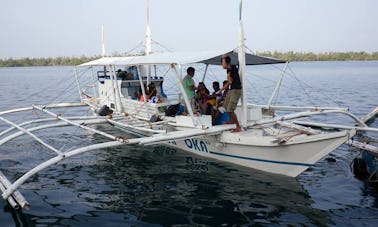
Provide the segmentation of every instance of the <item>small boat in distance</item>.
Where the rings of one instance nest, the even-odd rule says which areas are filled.
[[[378,132],[377,128],[368,127],[365,122],[350,112],[348,108],[309,106],[272,106],[272,101],[277,95],[288,63],[284,61],[255,55],[251,53],[246,53],[241,11],[242,5],[240,0],[239,33],[238,49],[229,50],[152,53],[149,26],[147,27],[146,54],[141,56],[111,57],[103,57],[80,65],[75,68],[77,85],[81,102],[77,103],[63,103],[47,105],[39,105],[0,112],[0,120],[11,127],[0,133],[0,145],[20,136],[28,135],[53,153],[53,157],[43,161],[12,182],[4,174],[0,172],[0,186],[3,198],[8,200],[12,206],[25,208],[30,206],[17,189],[38,172],[70,157],[94,150],[134,144],[143,146],[161,144],[185,150],[195,154],[271,173],[292,177],[297,176],[328,154],[344,143],[354,144],[350,139],[359,131],[367,131]],[[246,68],[264,64],[282,64],[283,68],[281,76],[267,104],[259,105],[248,103],[247,87],[243,86],[242,99],[236,110],[237,115],[243,130],[236,133],[231,132],[236,126],[232,124],[214,124],[211,115],[199,114],[194,111],[184,89],[182,81],[183,77],[182,69],[184,65],[200,64],[205,65],[205,78],[208,67],[219,67],[223,55],[229,55],[232,64],[238,65],[239,72],[243,85],[247,82]],[[107,141],[65,151],[55,148],[38,137],[34,132],[49,128],[73,126],[103,136]],[[6,119],[4,115],[30,110],[39,111],[49,117],[28,121],[18,124]],[[315,116],[327,116],[337,114],[349,117],[354,123],[350,125],[332,124],[310,120]],[[52,111],[59,108],[82,108],[87,107],[92,111],[93,115],[63,115]],[[84,68],[90,70],[81,70],[89,73],[95,83],[92,91],[87,91],[80,82],[78,71]],[[165,97],[163,86],[166,77],[175,80],[178,94],[171,97]],[[119,135],[119,131],[102,130],[93,126],[101,124],[116,128],[125,134]],[[147,86],[153,86],[156,92],[155,98],[149,97],[146,90]],[[178,114],[181,107],[186,109],[186,114]],[[169,109],[177,110],[168,114]],[[129,137],[130,133],[138,137]],[[157,72],[159,67],[165,69]]]

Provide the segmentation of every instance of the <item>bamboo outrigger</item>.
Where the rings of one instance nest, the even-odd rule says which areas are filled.
[[[77,74],[76,79],[81,101],[80,103],[66,103],[42,106],[34,105],[30,107],[0,112],[0,120],[11,127],[0,133],[0,146],[17,137],[28,135],[52,153],[53,157],[45,160],[12,182],[4,174],[0,172],[0,187],[3,197],[15,208],[28,208],[29,204],[18,191],[21,185],[37,173],[61,161],[90,151],[118,146],[163,144],[182,149],[203,156],[272,173],[293,177],[297,176],[338,147],[345,143],[364,149],[376,150],[365,145],[358,145],[349,141],[358,131],[378,132],[377,128],[368,127],[365,122],[375,117],[377,108],[367,117],[361,120],[346,108],[332,107],[303,107],[273,106],[272,101],[277,94],[287,65],[285,61],[257,56],[245,52],[243,28],[240,11],[239,23],[240,29],[238,51],[186,52],[151,53],[151,48],[147,46],[146,55],[142,56],[116,57],[104,57],[81,65],[76,68],[87,67],[97,69],[97,89],[91,94],[82,91]],[[230,55],[233,64],[239,64],[239,73],[244,85],[247,79],[245,68],[249,65],[272,64],[285,64],[282,75],[267,105],[254,105],[248,103],[246,86],[243,86],[242,101],[236,111],[244,131],[237,133],[230,132],[236,125],[213,125],[210,115],[196,115],[193,111],[181,81],[183,77],[181,70],[183,65],[190,64],[220,65],[221,57],[225,54]],[[34,132],[49,128],[70,126],[103,136],[105,141],[74,149],[56,148],[37,136]],[[168,71],[173,74],[181,94],[177,98],[164,100],[163,104],[137,100],[135,93],[140,87],[144,101],[148,99],[143,85],[154,84],[158,91],[158,95],[162,95],[162,83],[167,74],[151,76],[151,67],[168,66]],[[343,114],[355,122],[352,126],[305,121],[299,119],[328,114]],[[38,111],[45,117],[17,124],[5,118],[7,115],[24,111]],[[84,108],[90,109],[94,115],[89,116],[62,114],[55,111],[64,108]],[[184,105],[188,115],[167,116],[163,109],[174,105]],[[117,130],[113,133],[93,127],[97,124],[107,124],[122,131],[121,136]],[[130,72],[123,77],[117,76],[116,67],[123,67]],[[278,115],[276,111],[291,111],[290,115]],[[151,37],[147,28],[147,38]],[[130,137],[130,133],[139,137]],[[150,39],[145,43],[151,43]]]

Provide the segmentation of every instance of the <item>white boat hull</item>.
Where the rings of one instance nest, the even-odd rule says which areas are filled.
[[[248,134],[244,135],[237,133],[224,132],[221,136],[208,136],[201,138],[189,138],[182,140],[178,140],[170,141],[167,145],[188,151],[195,154],[224,161],[251,168],[272,173],[295,177],[300,174],[346,141],[349,137],[348,132],[340,132],[327,134],[327,138],[324,136],[306,136],[300,141],[291,141],[285,144],[271,143],[267,146],[259,145],[253,145],[253,140],[258,138],[249,137]],[[225,142],[225,137],[231,137],[236,134],[241,142],[232,141],[232,138]],[[250,143],[244,143],[242,139],[247,139]]]

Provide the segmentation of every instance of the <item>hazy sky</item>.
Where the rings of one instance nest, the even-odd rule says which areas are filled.
[[[0,5],[0,58],[79,56],[83,55],[90,56],[101,54],[101,24],[105,25],[105,46],[108,54],[128,52],[144,40],[146,27],[146,0],[1,0]],[[378,51],[378,0],[243,0],[243,18],[246,37],[246,44],[252,51],[300,51],[309,52],[344,51],[362,51],[373,52]],[[172,50],[209,50],[237,47],[238,15],[239,0],[150,0],[150,11],[152,38]]]

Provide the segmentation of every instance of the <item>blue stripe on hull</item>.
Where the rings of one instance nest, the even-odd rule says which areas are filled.
[[[221,153],[216,152],[212,151],[208,152],[215,155],[216,155],[229,157],[241,159],[256,161],[263,162],[279,164],[288,165],[304,166],[308,167],[310,166],[314,166],[311,164],[302,163],[292,162],[285,162],[281,161],[267,160],[263,159],[251,158],[240,156],[233,155]]]

